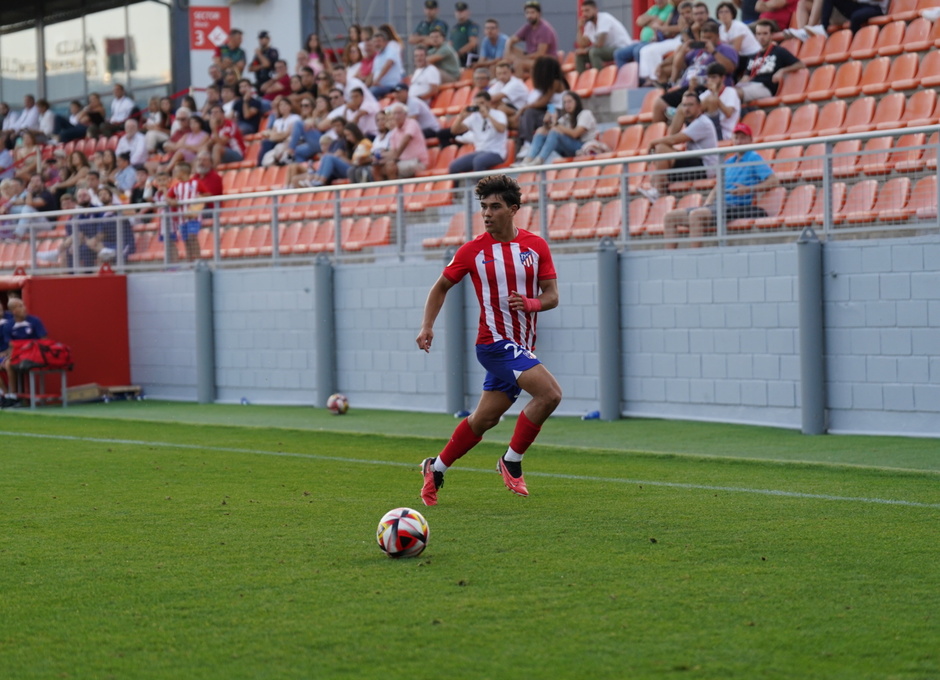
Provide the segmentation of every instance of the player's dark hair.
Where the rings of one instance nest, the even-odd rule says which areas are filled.
[[[478,200],[482,200],[491,196],[496,195],[510,207],[515,206],[521,206],[522,198],[520,187],[516,180],[504,174],[498,174],[485,177],[478,181],[475,189],[475,193]]]
[[[733,20],[737,18],[737,9],[732,2],[724,1],[717,5],[716,10],[716,17],[719,10],[723,8],[727,8],[730,12]]]
[[[755,24],[755,26],[764,26],[768,27],[772,34],[778,31],[778,27],[777,23],[773,20],[769,19],[759,19]]]
[[[556,82],[560,81],[567,85],[562,70],[560,62],[553,56],[543,56],[537,58],[533,65],[531,75],[534,87],[544,94],[553,91]]]

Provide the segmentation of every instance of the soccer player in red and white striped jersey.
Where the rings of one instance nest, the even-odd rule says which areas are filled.
[[[433,325],[442,307],[448,291],[466,275],[470,275],[480,306],[480,320],[476,344],[477,358],[487,371],[480,400],[474,412],[457,426],[451,439],[437,457],[424,459],[421,467],[424,481],[420,496],[425,505],[435,505],[447,469],[481,440],[484,433],[496,425],[523,389],[532,397],[520,414],[508,449],[496,465],[508,489],[519,495],[529,495],[521,472],[523,455],[537,436],[542,425],[561,402],[561,389],[555,378],[534,355],[537,313],[552,309],[558,305],[557,278],[548,244],[541,237],[514,226],[513,219],[521,204],[521,191],[516,181],[505,175],[493,175],[479,181],[475,193],[480,201],[485,232],[460,248],[430,290],[425,306],[423,324],[416,340],[420,349],[429,352],[433,338]]]

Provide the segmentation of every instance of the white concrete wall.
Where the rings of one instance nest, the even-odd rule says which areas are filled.
[[[626,252],[621,259],[623,413],[627,415],[740,422],[798,428],[800,421],[796,244],[699,250]],[[940,272],[940,237],[835,242],[824,245],[827,396],[832,432],[879,432],[926,436],[940,436]],[[339,387],[357,407],[442,411],[445,395],[444,358],[449,342],[440,319],[432,353],[419,352],[414,343],[427,290],[443,268],[441,259],[339,265],[334,269]],[[217,388],[220,402],[316,403],[315,321],[313,311],[313,269],[309,266],[221,270],[214,277]],[[195,400],[193,273],[187,272],[130,275],[129,302],[133,378],[153,397]],[[557,377],[566,395],[559,413],[579,415],[598,408],[598,378],[605,367],[598,364],[596,254],[556,255],[561,306],[540,317],[537,354]],[[471,286],[463,283],[466,314],[467,407],[475,403],[484,374],[472,353],[478,314]]]

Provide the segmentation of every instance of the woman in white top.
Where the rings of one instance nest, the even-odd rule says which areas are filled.
[[[528,165],[538,165],[546,163],[553,151],[564,157],[574,157],[583,145],[596,137],[597,124],[595,116],[590,110],[584,109],[580,96],[572,91],[566,91],[562,98],[563,113],[559,116],[551,109],[546,113],[544,125],[536,131],[528,156],[524,162]]]
[[[291,101],[285,97],[275,100],[273,108],[277,116],[269,128],[261,133],[263,138],[259,154],[260,165],[266,166],[284,161],[289,149],[289,141],[295,126],[304,126],[301,117],[297,114]]]
[[[730,45],[738,53],[740,63],[746,64],[750,58],[761,51],[761,47],[751,29],[744,23],[736,19],[738,10],[732,2],[724,1],[717,6],[716,14],[719,24],[719,37],[722,43]]]

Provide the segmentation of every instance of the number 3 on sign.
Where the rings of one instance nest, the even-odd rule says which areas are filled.
[[[193,47],[198,49],[204,47],[206,43],[205,31],[201,29],[196,29],[193,33]]]

